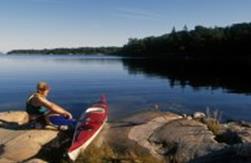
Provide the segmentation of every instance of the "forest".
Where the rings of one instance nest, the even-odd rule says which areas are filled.
[[[251,23],[240,23],[238,24],[234,24],[230,26],[224,27],[211,27],[197,26],[192,30],[188,30],[187,26],[184,26],[183,30],[179,31],[175,31],[175,26],[170,33],[160,36],[156,37],[152,36],[141,39],[133,38],[129,39],[128,43],[122,47],[120,53],[124,55],[140,57],[173,57],[177,58],[181,57],[192,58],[205,58],[226,57],[247,56],[251,56]]]
[[[140,39],[136,38],[130,38],[127,44],[121,47],[90,47],[68,48],[44,49],[38,50],[34,49],[18,50],[12,50],[6,54],[95,54],[114,55],[136,57],[172,58],[201,59],[217,58],[234,57],[251,57],[251,23],[240,23],[224,27],[213,27],[195,26],[195,28],[191,30],[185,25],[183,29],[184,30],[176,31],[175,26],[170,33],[165,34],[161,36],[152,36]]]
[[[78,54],[112,54],[118,51],[119,48],[117,47],[81,47],[77,48],[65,48],[47,49],[43,49],[39,50],[35,49],[27,49],[13,50],[7,53],[8,54],[49,54],[47,55],[52,54],[61,55],[66,55],[73,54],[71,55]]]

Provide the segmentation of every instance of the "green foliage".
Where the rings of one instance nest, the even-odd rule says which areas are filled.
[[[233,55],[231,56],[242,55],[251,55],[251,23],[243,23],[241,24],[236,24],[223,28],[218,27],[210,28],[205,27],[201,26],[197,26],[192,30],[189,31],[186,25],[184,26],[183,30],[176,32],[175,27],[173,29],[171,33],[167,34],[157,37],[149,37],[141,39],[129,39],[128,44],[124,45],[121,51],[124,54],[133,56],[156,57],[178,57],[182,56],[189,57],[219,57]]]
[[[100,53],[105,54],[117,54],[138,57],[171,57],[196,58],[200,57],[203,58],[214,57],[245,56],[251,56],[251,23],[243,23],[239,24],[235,24],[223,28],[219,27],[209,28],[201,26],[197,26],[192,30],[188,30],[188,27],[185,25],[182,31],[176,31],[174,26],[171,33],[165,34],[161,36],[157,37],[147,37],[142,39],[132,38],[129,39],[128,43],[121,48],[119,47],[96,47],[64,48],[50,49],[34,50],[30,49],[24,50],[14,50],[7,53],[10,54],[76,54],[96,54]]]
[[[82,47],[78,48],[66,48],[48,49],[36,50],[32,49],[22,50],[13,50],[7,53],[10,54],[47,54],[45,55],[54,54],[62,54],[62,55],[66,54],[70,54],[74,55],[79,54],[112,54],[117,52],[120,48],[118,47]]]

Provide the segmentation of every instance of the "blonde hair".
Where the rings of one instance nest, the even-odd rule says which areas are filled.
[[[37,86],[37,92],[43,92],[50,89],[49,85],[46,83],[46,82],[42,81],[38,83]]]

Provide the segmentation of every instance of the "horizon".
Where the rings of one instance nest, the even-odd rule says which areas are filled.
[[[181,30],[185,24],[190,30],[199,25],[210,27],[218,26],[223,27],[237,23],[250,22],[251,18],[251,14],[249,11],[251,7],[251,2],[246,0],[242,4],[232,0],[231,1],[223,0],[219,2],[218,1],[202,2],[198,0],[191,0],[190,3],[179,0],[175,2],[160,0],[156,1],[146,0],[119,2],[115,0],[111,0],[104,2],[97,0],[88,1],[74,0],[75,1],[63,0],[24,0],[21,2],[17,0],[3,0],[0,4],[0,19],[2,23],[0,51],[5,52],[17,49],[42,49],[65,48],[113,46],[122,46],[127,43],[129,38],[142,38],[150,36],[155,36],[165,34],[170,32],[174,26],[177,30]]]

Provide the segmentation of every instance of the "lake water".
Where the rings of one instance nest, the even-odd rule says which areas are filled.
[[[211,110],[217,110],[223,113],[223,119],[229,119],[246,120],[251,121],[251,95],[246,93],[239,93],[228,91],[223,87],[218,87],[214,89],[208,89],[208,87],[202,86],[192,87],[189,83],[185,86],[181,84],[173,84],[168,77],[144,73],[144,71],[136,72],[131,71],[129,66],[120,58],[116,57],[104,57],[66,56],[0,56],[0,111],[13,110],[24,110],[26,97],[33,92],[38,81],[46,81],[50,84],[52,88],[49,99],[67,108],[77,117],[87,106],[96,101],[101,94],[106,94],[111,108],[110,115],[112,119],[117,119],[137,112],[146,110],[157,104],[161,110],[178,112],[183,113],[192,113],[195,111],[205,111],[207,107]]]

